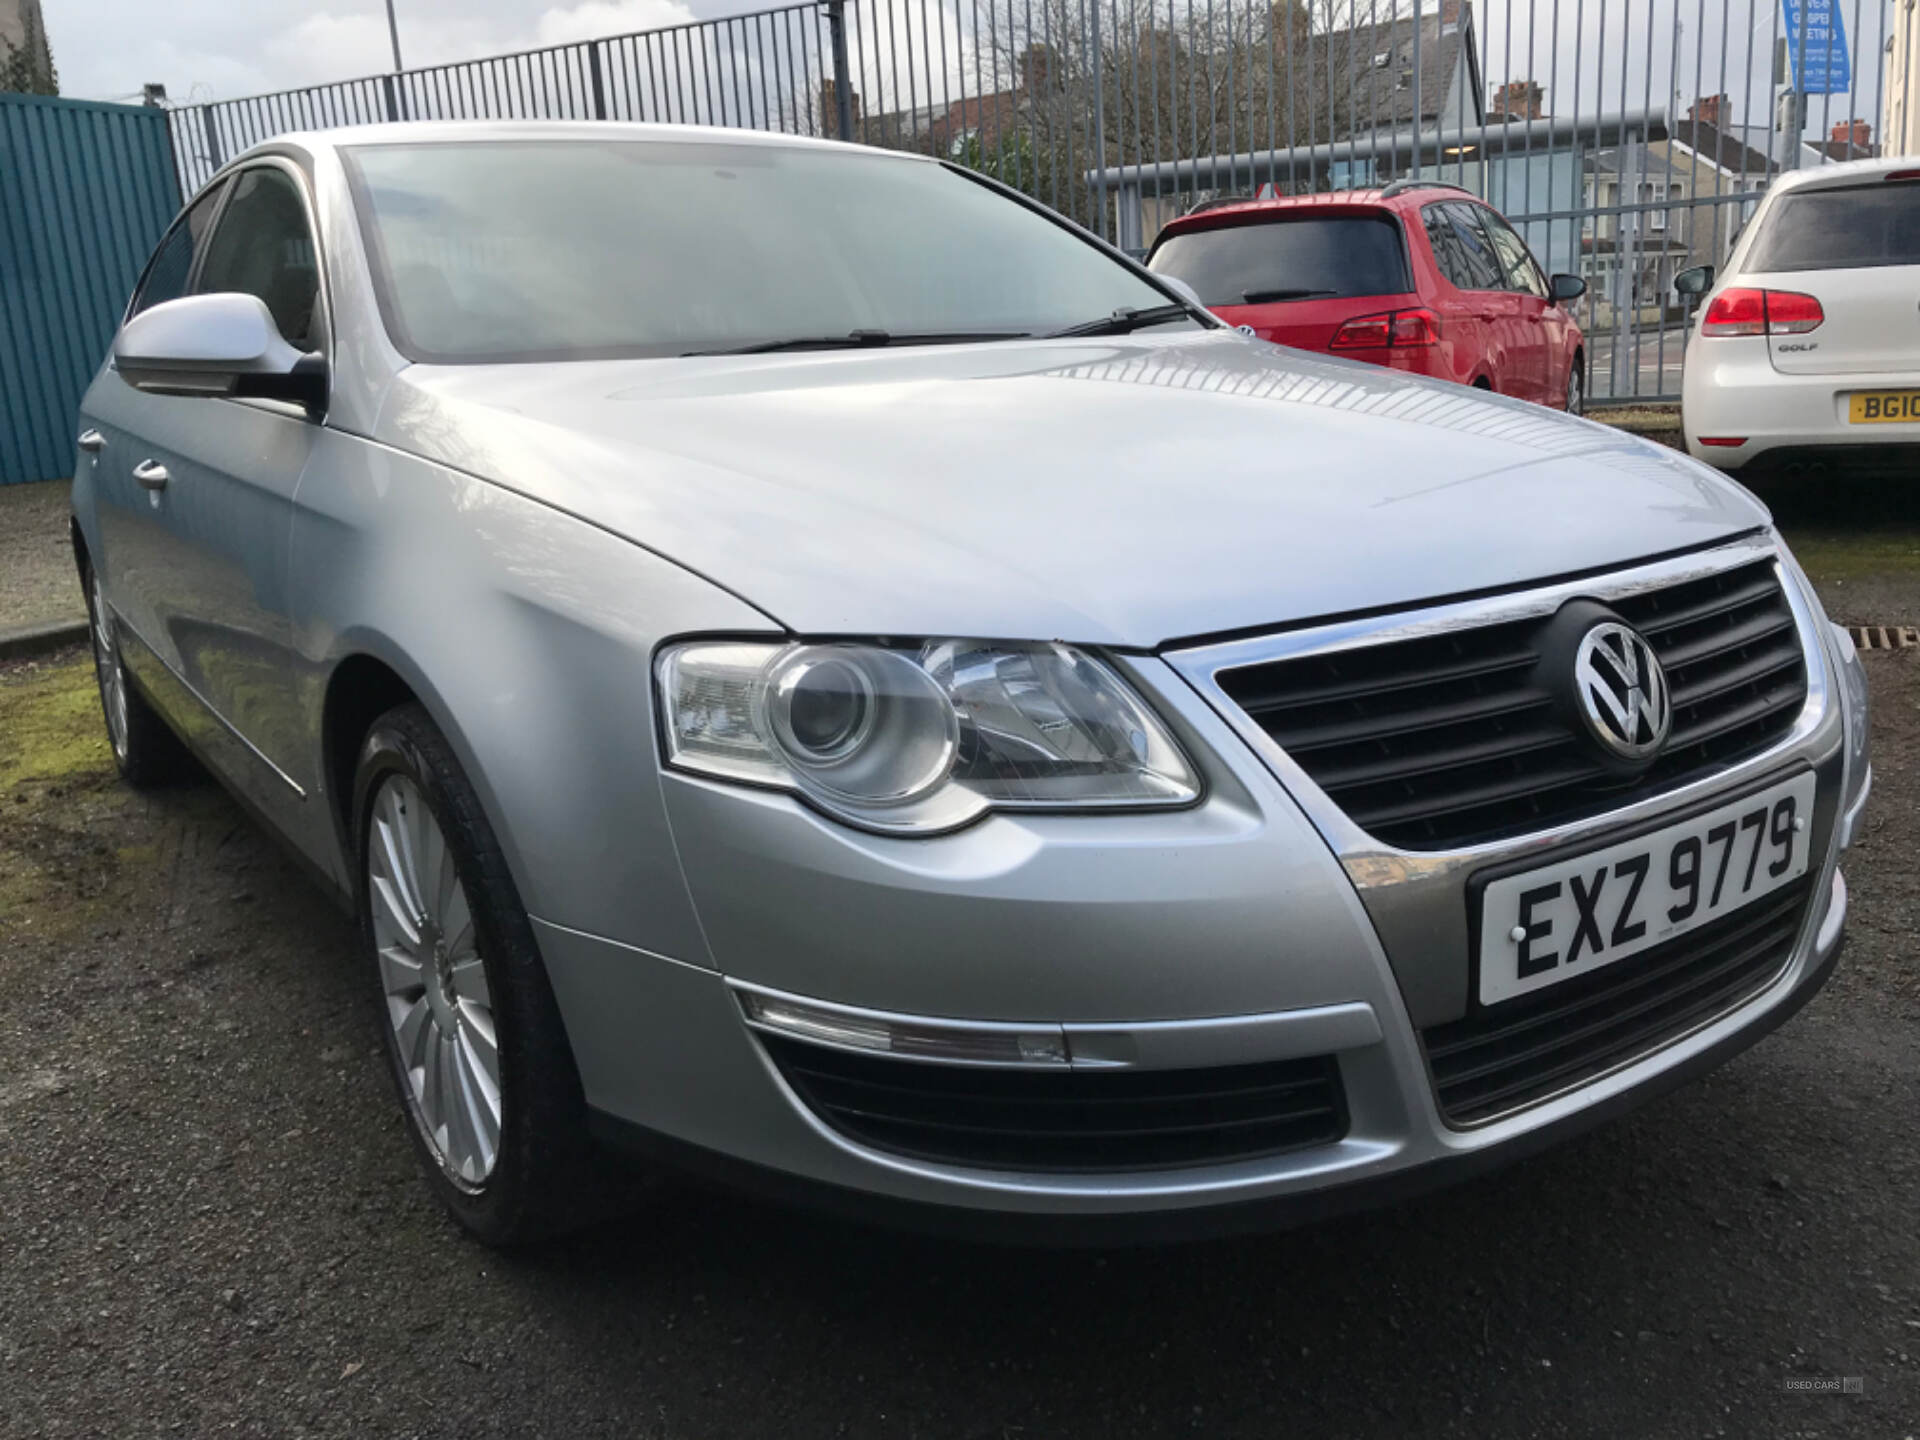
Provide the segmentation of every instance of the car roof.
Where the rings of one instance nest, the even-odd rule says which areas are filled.
[[[1318,210],[1371,210],[1395,212],[1411,211],[1440,198],[1484,204],[1479,197],[1447,182],[1427,181],[1406,184],[1402,187],[1372,187],[1301,195],[1265,197],[1231,197],[1203,203],[1166,223],[1160,234],[1252,222],[1290,212]]]
[[[1769,187],[1770,192],[1777,194],[1806,189],[1837,188],[1901,171],[1920,173],[1920,159],[1910,155],[1878,157],[1839,163],[1832,163],[1788,172],[1773,179]]]
[[[288,146],[315,152],[376,145],[529,141],[619,141],[667,143],[748,144],[851,151],[925,162],[928,157],[806,136],[733,127],[577,120],[437,120],[378,123],[282,133],[234,158],[235,165],[256,155],[283,152]]]

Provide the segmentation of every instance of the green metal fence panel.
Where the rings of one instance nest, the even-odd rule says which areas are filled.
[[[72,471],[77,405],[105,353],[140,269],[181,203],[165,114],[158,109],[0,93],[0,484],[62,478]]]

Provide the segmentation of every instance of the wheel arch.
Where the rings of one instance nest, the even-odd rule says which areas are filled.
[[[366,651],[356,651],[341,658],[328,676],[321,712],[321,758],[322,794],[328,804],[343,855],[350,873],[358,845],[353,832],[353,781],[360,749],[377,718],[400,705],[420,702],[416,688],[383,658]]]

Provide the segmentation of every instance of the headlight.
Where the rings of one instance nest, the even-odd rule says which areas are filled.
[[[855,644],[761,644],[729,641],[685,643],[662,651],[657,666],[669,763],[678,769],[722,779],[789,789],[851,824],[892,832],[929,833],[962,826],[990,809],[1132,808],[1188,805],[1201,793],[1197,774],[1174,738],[1111,666],[1071,646],[942,640],[912,650]]]

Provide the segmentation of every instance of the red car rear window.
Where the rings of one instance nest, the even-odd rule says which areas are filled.
[[[1402,230],[1391,216],[1283,215],[1220,228],[1178,232],[1165,238],[1151,256],[1148,268],[1188,282],[1207,306],[1231,306],[1288,300],[1404,294],[1411,289]]]

